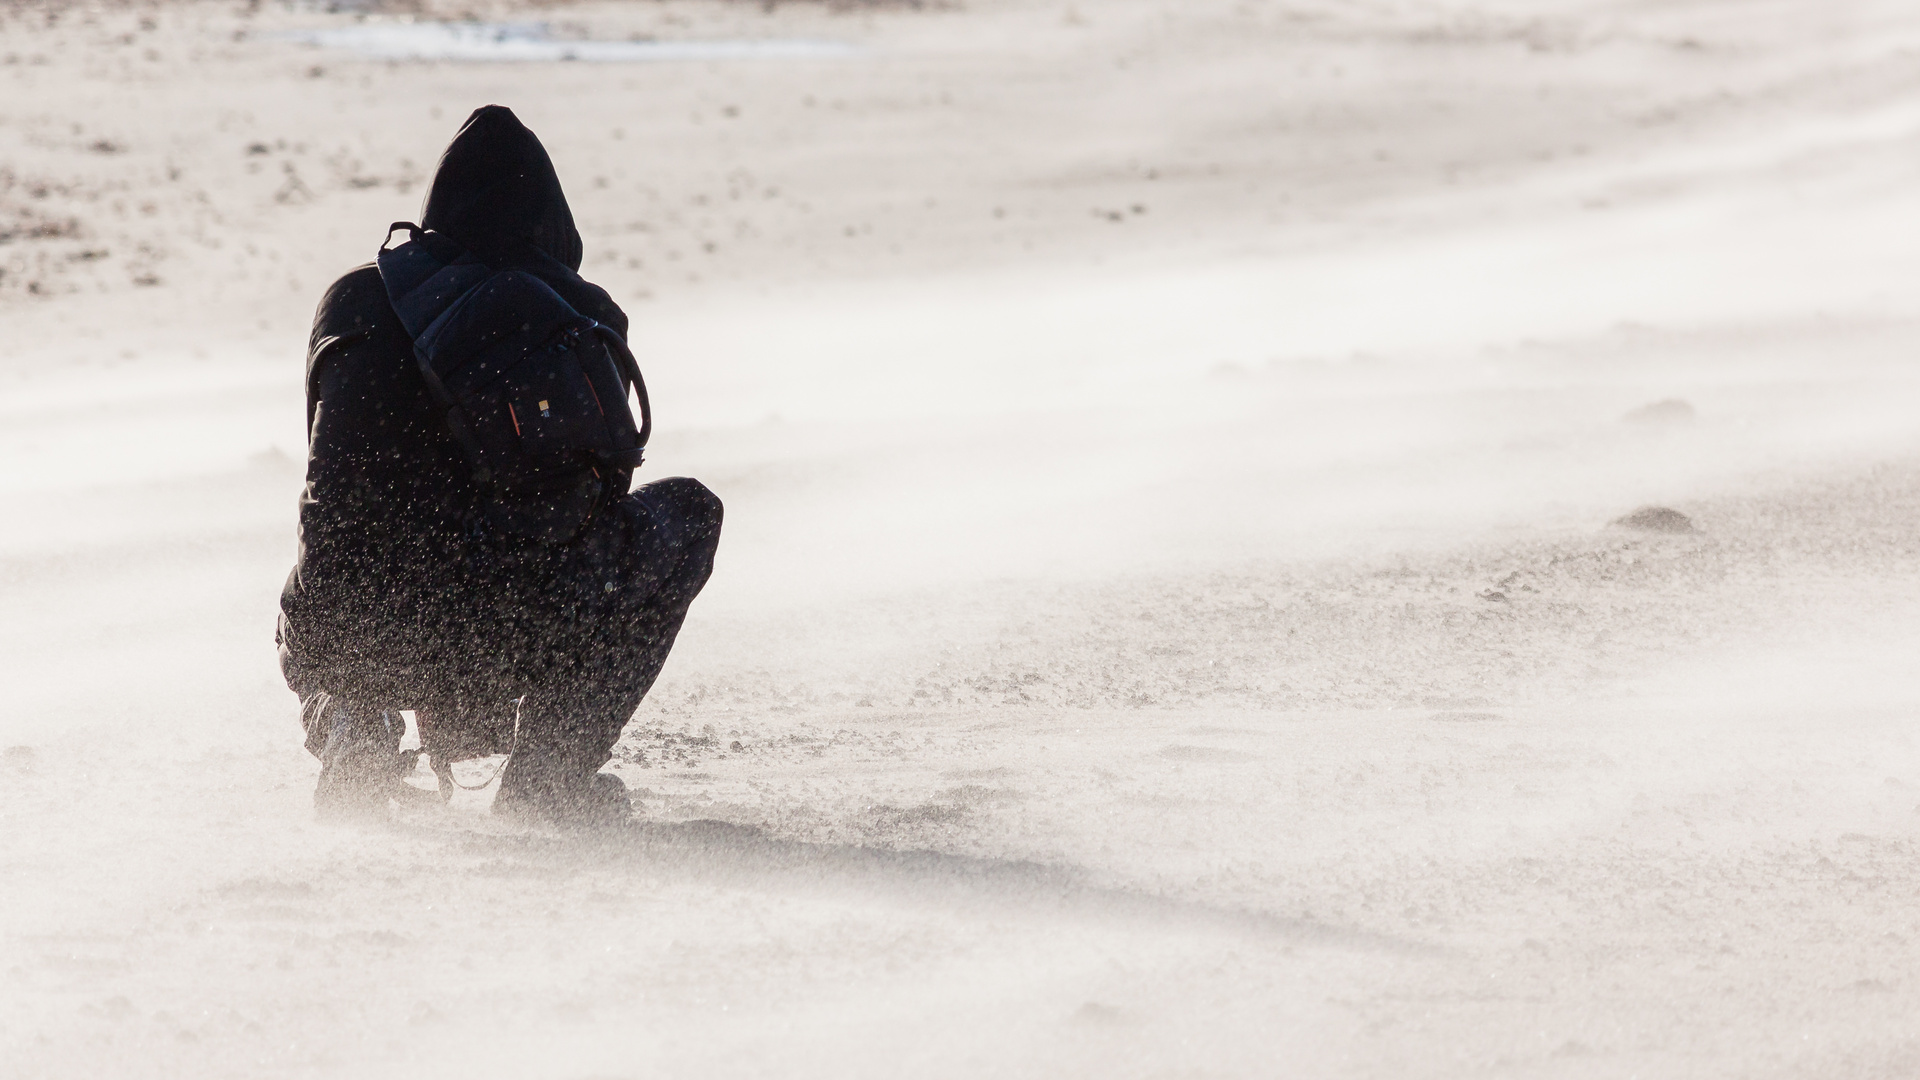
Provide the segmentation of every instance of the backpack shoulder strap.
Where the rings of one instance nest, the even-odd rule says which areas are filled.
[[[642,465],[651,430],[651,415],[649,398],[642,374],[636,359],[625,341],[616,331],[604,324],[596,323],[595,330],[606,344],[625,378],[629,381],[636,395],[640,407],[641,417],[635,448],[627,451],[618,451],[608,456],[609,464],[637,468]]]
[[[391,224],[375,260],[390,303],[413,342],[416,363],[453,436],[476,467],[474,479],[483,483],[491,479],[488,468],[477,464],[485,459],[484,451],[465,415],[433,366],[429,352],[420,344],[434,324],[463,296],[492,276],[492,269],[414,223],[401,221]],[[407,231],[410,240],[398,247],[389,247],[394,232]]]

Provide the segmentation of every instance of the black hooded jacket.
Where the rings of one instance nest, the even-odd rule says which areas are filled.
[[[280,633],[283,666],[293,689],[393,699],[415,692],[423,683],[524,680],[533,642],[558,615],[541,609],[542,597],[563,595],[542,581],[549,555],[536,547],[509,551],[475,539],[470,528],[481,494],[417,367],[411,342],[390,305],[377,269],[370,264],[352,270],[329,287],[316,314],[307,360],[308,480],[301,499],[299,560],[283,591]],[[472,114],[442,157],[422,211],[421,226],[451,237],[499,269],[518,268],[537,274],[582,313],[626,335],[628,320],[605,292],[577,276],[583,247],[557,176],[539,140],[505,107],[487,106]]]

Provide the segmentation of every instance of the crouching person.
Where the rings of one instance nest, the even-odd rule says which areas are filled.
[[[587,824],[622,819],[630,812],[624,785],[599,769],[663,666],[686,612],[711,573],[723,515],[720,501],[697,480],[671,477],[628,491],[651,429],[645,385],[625,341],[629,322],[607,293],[578,276],[583,246],[551,162],[537,138],[505,108],[489,105],[472,114],[441,159],[418,225],[395,224],[376,261],[339,278],[322,299],[310,341],[307,370],[309,457],[297,563],[282,594],[278,636],[283,673],[300,700],[308,747],[322,762],[314,805],[323,818],[379,817],[412,788],[400,781],[415,763],[400,751],[403,709],[415,711],[423,747],[448,790],[451,760],[507,753],[493,811],[536,823]]]

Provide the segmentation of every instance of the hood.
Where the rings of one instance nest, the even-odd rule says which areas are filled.
[[[472,113],[443,154],[425,199],[420,225],[454,239],[481,257],[510,254],[527,243],[576,272],[582,262],[582,243],[553,165],[538,138],[506,107],[491,104]]]

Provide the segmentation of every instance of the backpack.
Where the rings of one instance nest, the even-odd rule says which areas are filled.
[[[626,493],[633,470],[641,464],[651,425],[650,407],[639,367],[622,337],[610,327],[579,313],[538,274],[518,269],[497,270],[445,236],[404,221],[391,226],[376,262],[391,305],[411,338],[420,371],[485,494],[477,523],[494,534],[558,545],[576,537],[600,505]],[[627,396],[630,384],[640,404],[642,419],[637,429]],[[400,229],[411,237],[397,248],[385,246]]]

